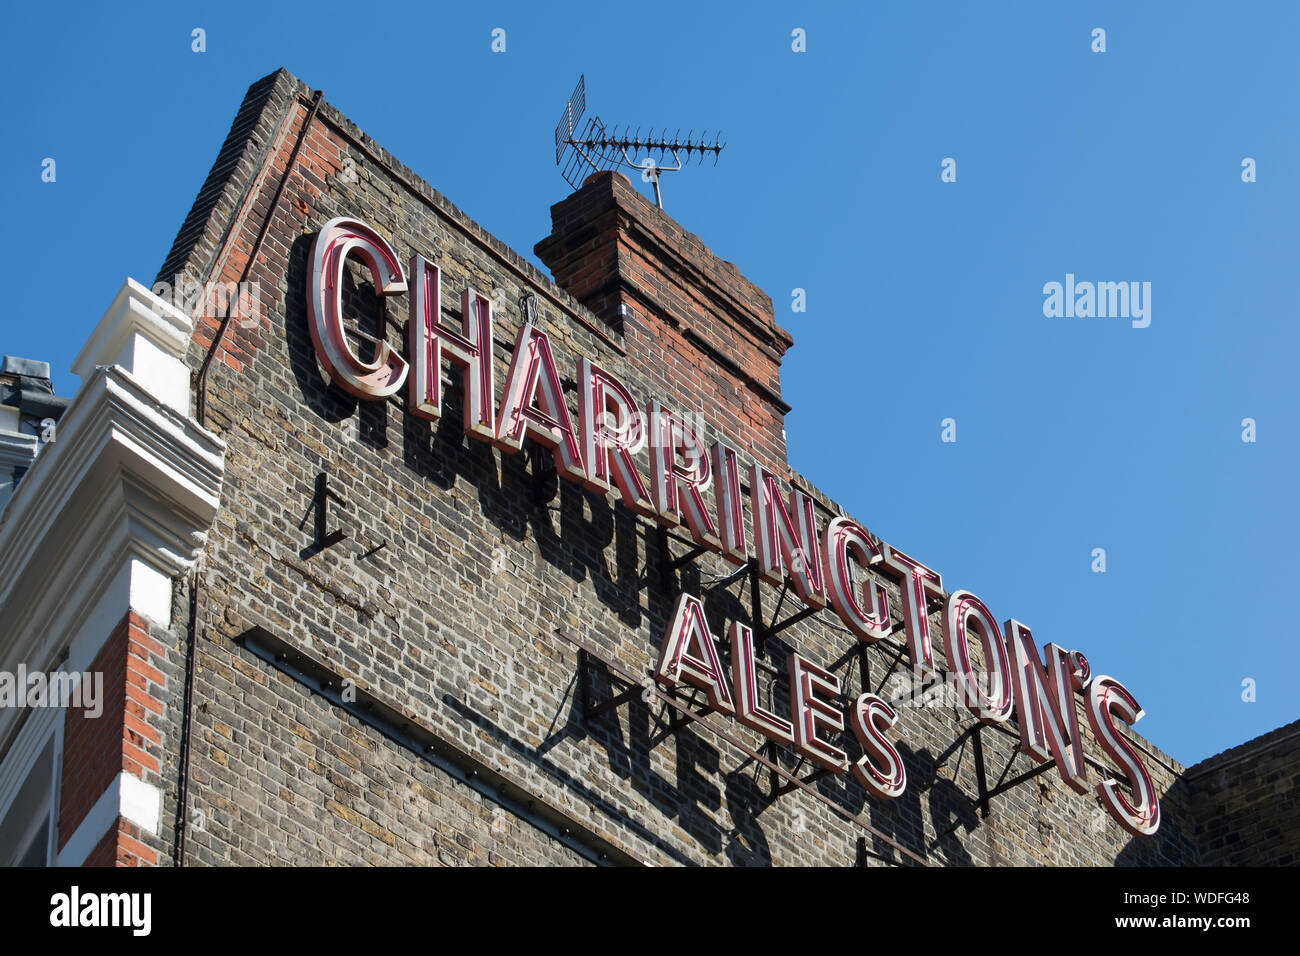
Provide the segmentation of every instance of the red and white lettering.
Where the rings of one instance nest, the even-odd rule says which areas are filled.
[[[759,732],[779,744],[791,745],[794,741],[794,730],[791,722],[762,707],[759,700],[752,629],[738,621],[733,621],[730,628],[732,678],[736,719],[741,723]]]
[[[943,597],[941,575],[887,544],[882,544],[883,554],[881,569],[900,580],[905,630],[914,673],[924,679],[935,673],[932,639],[928,615],[927,596]]]
[[[1086,658],[1078,654],[1072,655],[1059,646],[1049,643],[1044,648],[1045,666],[1041,663],[1029,628],[1010,618],[1004,623],[1005,640],[1009,647],[1022,751],[1041,764],[1054,758],[1062,780],[1079,794],[1088,791],[1087,770],[1073,694],[1088,678]]]
[[[316,353],[331,380],[357,398],[380,399],[396,393],[405,381],[408,370],[407,362],[380,337],[376,341],[373,361],[365,362],[356,355],[346,337],[342,321],[342,292],[345,263],[349,255],[356,255],[368,268],[378,296],[390,296],[407,291],[406,280],[395,252],[386,240],[368,226],[356,219],[340,217],[329,220],[313,240],[311,290],[308,302],[310,333]]]
[[[837,677],[806,660],[796,653],[792,653],[789,658],[790,697],[795,739],[795,750],[818,766],[836,772],[845,772],[849,764],[846,752],[817,735],[819,729],[841,733],[845,728],[843,712],[833,701],[841,694],[841,684]]]
[[[658,400],[652,400],[649,406],[651,455],[651,485],[659,523],[674,528],[684,519],[697,543],[715,552],[722,550],[722,545],[701,494],[710,486],[711,470],[707,450],[702,441],[680,416],[664,408]]]
[[[732,696],[726,682],[700,600],[688,594],[682,594],[666,634],[655,676],[659,682],[672,687],[684,681],[705,691],[711,709],[728,714],[733,712]],[[698,648],[698,653],[693,653],[692,648]]]
[[[888,602],[884,587],[873,585],[871,579],[863,572],[862,594],[870,603],[870,609],[865,611],[854,592],[854,575],[850,564],[851,560],[864,570],[881,559],[879,549],[861,526],[848,517],[841,516],[829,521],[824,533],[827,589],[832,607],[848,629],[864,642],[870,644],[888,636],[890,629]]]
[[[440,419],[442,402],[441,361],[445,357],[462,375],[465,432],[479,440],[494,441],[496,436],[494,416],[495,393],[492,345],[493,326],[491,301],[472,289],[466,289],[461,296],[462,332],[443,326],[440,316],[440,269],[418,254],[411,260],[411,274],[414,284],[408,327],[408,351],[414,365],[407,406],[411,414],[429,420]]]
[[[775,584],[783,584],[787,567],[796,593],[805,604],[820,608],[827,602],[822,571],[822,562],[811,497],[796,488],[790,489],[789,510],[781,499],[776,476],[755,462],[750,469],[752,513],[760,571],[765,580]]]
[[[579,396],[579,426],[587,488],[605,494],[616,484],[626,506],[637,514],[652,516],[657,511],[632,458],[645,445],[645,429],[643,416],[629,392],[617,379],[584,357],[578,362]]]
[[[1126,830],[1136,836],[1149,836],[1156,832],[1160,824],[1160,810],[1158,796],[1152,781],[1134,748],[1116,730],[1112,717],[1117,716],[1130,727],[1143,716],[1143,711],[1133,697],[1121,683],[1109,676],[1099,675],[1090,682],[1087,693],[1089,722],[1102,750],[1125,769],[1136,803],[1131,803],[1113,778],[1098,784],[1097,791],[1108,811]]]
[[[572,480],[585,481],[586,476],[580,450],[547,335],[526,322],[518,332],[498,420],[496,445],[509,453],[518,452],[526,435],[551,449],[559,472]]]
[[[906,770],[901,758],[894,746],[884,734],[897,721],[897,715],[887,702],[874,694],[864,693],[857,698],[851,712],[851,725],[854,735],[865,753],[851,768],[853,777],[869,792],[880,797],[890,799],[898,797],[905,791],[907,781]]]
[[[1012,680],[1007,651],[1001,631],[987,606],[971,592],[959,590],[951,593],[946,603],[943,621],[943,638],[946,657],[967,708],[983,723],[1002,723],[1010,718],[1013,706]],[[985,663],[985,688],[974,672],[970,660],[968,633],[972,627],[979,636]]]
[[[739,460],[737,452],[721,441],[714,443],[712,450],[713,468],[715,475],[715,499],[723,556],[733,564],[742,565],[748,561],[748,548],[744,520]]]

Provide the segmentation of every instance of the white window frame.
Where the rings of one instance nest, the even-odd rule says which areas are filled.
[[[30,838],[43,822],[47,823],[47,843],[43,865],[49,867],[57,864],[59,806],[61,801],[61,771],[63,759],[66,710],[61,707],[45,707],[31,711],[0,766],[0,834],[4,829],[14,804],[35,773],[50,772],[49,795],[46,818],[34,813],[27,822],[22,836],[0,861],[0,866],[13,867],[30,847]],[[48,746],[51,752],[51,766],[46,770],[40,764]]]

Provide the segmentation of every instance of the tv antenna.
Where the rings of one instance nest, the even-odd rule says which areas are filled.
[[[709,139],[707,129],[697,140],[692,129],[683,140],[679,130],[670,138],[665,127],[657,138],[652,127],[644,138],[638,126],[634,135],[631,126],[609,128],[596,116],[590,116],[578,134],[578,125],[586,109],[585,76],[581,74],[555,130],[556,161],[566,182],[576,190],[590,173],[625,167],[640,172],[643,180],[652,183],[657,207],[663,208],[659,181],[662,173],[680,170],[694,158],[702,163],[705,156],[711,154],[716,164],[724,144],[718,134]],[[666,165],[669,154],[674,165]]]

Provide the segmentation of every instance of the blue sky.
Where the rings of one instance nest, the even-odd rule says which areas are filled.
[[[586,73],[589,110],[608,121],[724,130],[721,163],[664,178],[665,209],[769,293],[796,342],[782,369],[791,462],[876,533],[943,573],[945,586],[976,591],[1000,619],[1013,616],[1126,683],[1148,713],[1137,729],[1187,764],[1300,717],[1290,678],[1300,661],[1285,615],[1298,573],[1295,280],[1300,201],[1300,127],[1295,123],[1300,5],[1289,3],[924,3],[570,4],[502,3],[401,6],[176,3],[61,7],[7,4],[0,18],[0,85],[7,135],[0,156],[0,195],[11,223],[2,247],[16,274],[0,329],[0,352],[51,360],[60,394],[76,390],[69,364],[125,276],[151,281],[207,172],[249,83],[284,65],[490,231],[528,257],[567,188],[554,165],[552,130],[578,73]],[[1151,282],[1151,326],[1136,330],[1123,319],[1045,318],[1043,286],[1070,273],[1082,280]],[[957,182],[939,181],[943,158],[956,159]],[[491,53],[491,30],[506,29],[506,53]],[[1258,181],[1242,183],[1242,158],[1255,158]],[[957,442],[940,441],[942,419],[956,419]],[[793,288],[806,289],[807,312],[790,311]],[[1107,572],[1089,570],[1096,547],[1106,548]],[[206,53],[191,52],[193,28],[206,30]],[[43,158],[56,159],[56,182],[41,182]],[[1106,52],[1091,51],[1093,28],[1106,29]],[[1246,417],[1257,420],[1257,442],[1240,440]],[[807,52],[791,51],[793,29],[806,30]],[[1256,681],[1255,702],[1242,701],[1244,679]]]

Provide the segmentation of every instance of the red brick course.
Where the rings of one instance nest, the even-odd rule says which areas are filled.
[[[90,673],[103,673],[103,712],[97,717],[87,716],[85,708],[69,707],[65,719],[63,760],[58,820],[59,850],[63,848],[119,773],[125,771],[158,786],[163,738],[157,724],[162,712],[167,680],[155,665],[167,655],[165,649],[150,637],[147,620],[134,612],[126,613],[90,666]],[[85,861],[87,865],[133,865],[157,862],[158,852],[146,844],[153,837],[120,818],[117,825],[106,833]]]

